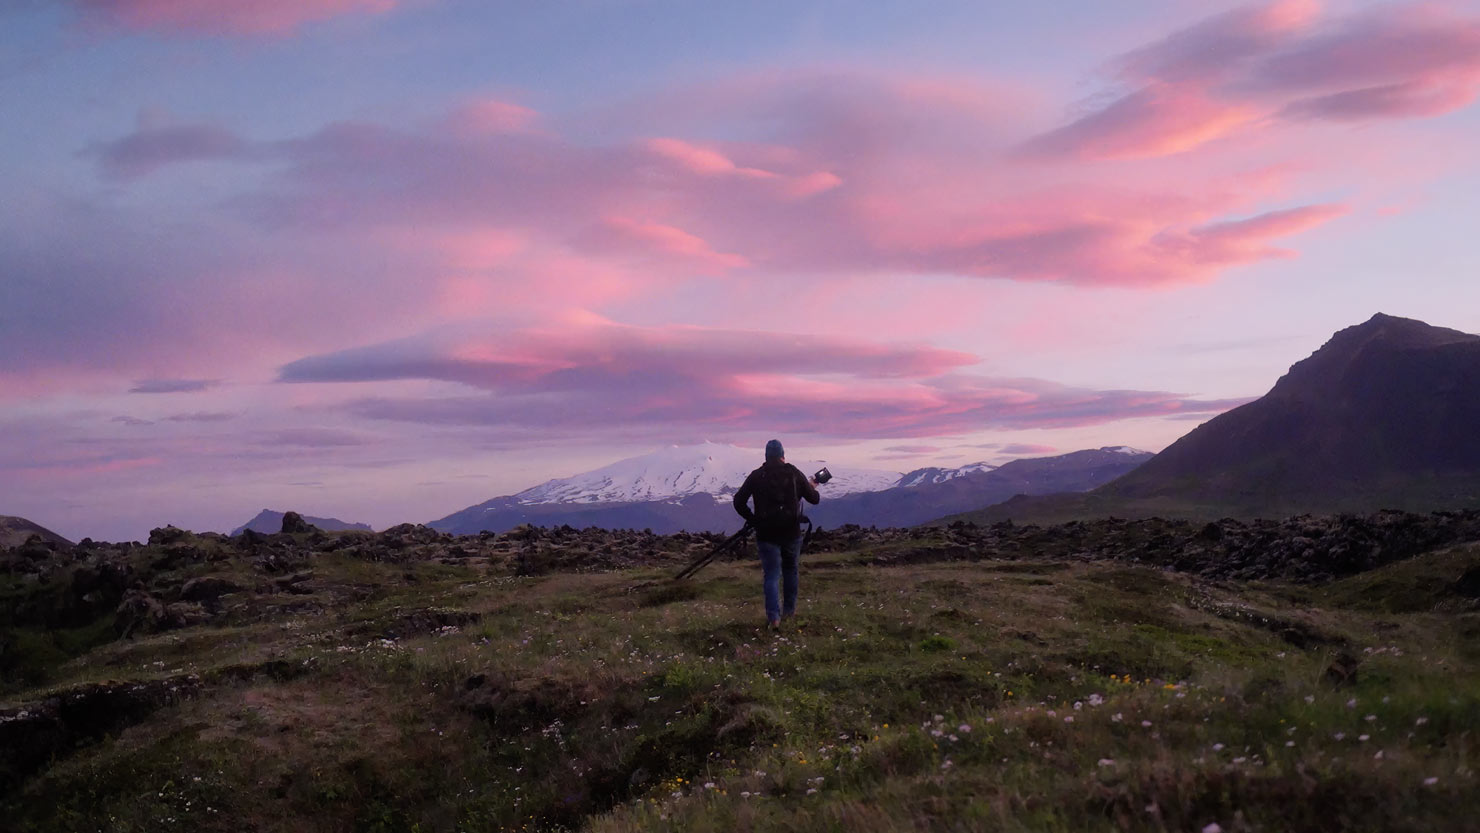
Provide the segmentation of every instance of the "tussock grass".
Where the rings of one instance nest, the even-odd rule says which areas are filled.
[[[234,675],[89,747],[68,751],[0,803],[16,830],[423,831],[548,830],[635,831],[864,830],[1068,831],[1199,830],[1214,822],[1226,831],[1470,830],[1480,810],[1480,675],[1477,613],[1444,590],[1444,577],[1477,563],[1475,548],[1430,555],[1320,588],[1202,582],[1187,576],[1113,564],[979,561],[878,566],[869,551],[828,554],[829,567],[804,573],[801,614],[776,635],[763,629],[758,570],[748,562],[717,563],[691,583],[673,584],[657,569],[512,578],[477,564],[387,565],[331,556],[316,561],[311,608],[281,613],[276,596],[242,597],[228,623],[94,646],[40,669],[45,680],[8,699],[24,703],[81,681],[152,678],[275,659],[300,670],[294,677]],[[1359,660],[1355,678],[1336,686],[1326,669],[1344,653]],[[1375,601],[1396,583],[1409,590],[1392,606]]]

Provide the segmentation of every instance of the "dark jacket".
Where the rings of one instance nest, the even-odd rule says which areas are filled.
[[[800,500],[804,499],[814,505],[820,502],[820,494],[801,471],[791,464],[769,459],[763,466],[751,472],[735,495],[733,504],[738,514],[755,527],[758,539],[769,541],[787,541],[800,535]],[[755,511],[747,504],[753,498],[755,503]]]

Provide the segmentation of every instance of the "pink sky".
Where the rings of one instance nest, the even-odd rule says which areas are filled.
[[[8,296],[0,327],[0,514],[21,514],[73,537],[140,537],[161,523],[229,529],[267,505],[383,525],[422,520],[667,443],[785,441],[817,458],[894,470],[1126,444],[1158,451],[1202,420],[1261,393],[1334,331],[1380,311],[1480,331],[1471,222],[1479,189],[1480,12],[1462,3],[1071,4],[1058,16],[944,3],[932,18],[888,2],[844,20],[807,2],[724,11],[652,1],[624,10],[577,4],[521,11],[452,0],[254,0],[223,11],[206,2],[75,0],[60,7],[0,12],[18,57],[0,68],[27,134],[4,146],[10,207],[0,207],[0,270]]]

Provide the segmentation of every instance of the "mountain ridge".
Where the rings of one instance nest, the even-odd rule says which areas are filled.
[[[264,508],[258,515],[230,532],[230,536],[236,536],[248,529],[261,533],[272,534],[281,531],[284,512]],[[372,527],[362,523],[342,521],[336,518],[322,518],[304,515],[303,519],[308,523],[325,531],[373,531]]]
[[[60,535],[25,518],[17,516],[0,515],[0,550],[19,546],[25,543],[33,535],[39,536],[43,542],[62,546],[73,546],[72,542]]]
[[[849,469],[835,469],[836,478],[822,488],[823,503],[818,507],[803,507],[818,525],[834,527],[849,523],[870,526],[911,526],[953,511],[963,511],[1003,500],[1021,492],[1076,491],[1091,488],[1129,471],[1153,455],[1122,446],[1115,446],[1041,458],[1021,458],[996,467],[979,462],[954,469],[930,468],[894,475],[891,486],[869,490],[857,489],[840,494],[833,488]],[[521,497],[532,490],[493,498],[428,523],[432,529],[457,534],[506,531],[520,525],[651,529],[656,532],[699,531],[733,532],[741,523],[731,505],[731,497],[748,472],[759,464],[752,453],[737,448],[749,457],[746,467],[715,487],[715,492],[693,491],[680,497],[670,496],[659,500],[597,501],[583,499],[533,502]],[[601,483],[601,477],[589,478],[590,473],[555,482]],[[602,473],[639,457],[593,471]]]
[[[1292,365],[1264,397],[1219,415],[1192,430],[1137,470],[1085,495],[1012,500],[959,518],[986,521],[1010,519],[1054,522],[1107,514],[1136,517],[1158,514],[1174,517],[1272,517],[1282,515],[1402,509],[1417,511],[1470,508],[1480,505],[1480,391],[1480,336],[1380,313],[1365,322],[1338,331],[1315,352]]]

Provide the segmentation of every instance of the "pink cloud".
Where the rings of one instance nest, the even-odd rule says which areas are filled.
[[[922,346],[894,345],[794,334],[764,333],[684,327],[635,328],[588,319],[580,323],[495,336],[481,335],[449,340],[446,334],[305,358],[281,368],[280,381],[303,383],[361,382],[424,379],[463,383],[488,394],[428,399],[367,398],[347,406],[350,413],[365,418],[452,425],[486,425],[514,431],[535,429],[573,435],[594,431],[630,436],[653,436],[695,425],[741,429],[760,419],[776,430],[834,437],[922,437],[994,427],[1059,427],[1097,424],[1131,417],[1224,410],[1228,403],[1199,401],[1169,393],[1142,391],[1099,391],[1068,387],[1041,380],[979,377],[961,371],[977,361],[974,356]]]
[[[1090,159],[1131,159],[1163,156],[1185,152],[1226,135],[1259,116],[1259,109],[1214,100],[1196,85],[1153,84],[1123,97],[1103,109],[1035,139],[1025,147],[1031,152],[1054,155],[1068,154]]]
[[[1042,444],[1012,443],[1001,446],[999,450],[1000,454],[1013,456],[1042,455],[1054,454],[1058,451],[1056,447]]]
[[[1455,15],[1440,4],[1381,7],[1342,19],[1273,54],[1251,70],[1248,84],[1276,90],[1340,90],[1448,77],[1464,79],[1473,84],[1480,81],[1480,17]]]
[[[687,171],[701,176],[716,177],[730,176],[756,180],[770,181],[779,184],[781,193],[795,199],[803,199],[835,188],[842,184],[842,178],[830,171],[815,171],[791,175],[787,175],[756,167],[741,166],[716,149],[673,138],[649,139],[644,145],[649,151]],[[774,147],[753,148],[758,156],[789,157],[789,161],[795,161],[796,156]]]
[[[607,218],[606,225],[622,236],[666,254],[689,260],[720,271],[743,267],[750,264],[746,258],[739,255],[716,252],[705,240],[676,227],[659,223],[639,221],[621,217]]]
[[[1137,81],[1181,82],[1226,77],[1240,70],[1248,61],[1282,47],[1316,22],[1320,13],[1319,0],[1278,0],[1262,5],[1251,5],[1214,16],[1122,56],[1114,62],[1114,72]]]
[[[1365,120],[1378,117],[1396,118],[1438,116],[1466,107],[1480,95],[1480,83],[1415,81],[1346,91],[1298,100],[1287,106],[1283,112],[1288,116],[1320,118],[1335,120]]]
[[[1231,266],[1289,255],[1286,251],[1267,246],[1268,241],[1308,229],[1341,215],[1346,209],[1336,206],[1309,206],[1272,212],[1247,220],[1223,219],[1204,224],[1187,224],[1189,220],[1215,212],[1177,207],[1176,201],[1163,206],[1152,202],[1127,206],[1119,218],[1109,211],[1098,213],[1051,202],[1048,207],[1059,213],[1036,219],[1030,212],[1014,223],[988,224],[979,238],[962,240],[953,248],[939,247],[935,253],[940,268],[969,274],[1104,285],[1152,287],[1207,280]]]
[[[489,98],[483,98],[464,102],[446,116],[444,126],[453,133],[473,137],[524,131],[532,128],[538,120],[538,113],[532,109],[515,103]]]
[[[1436,116],[1462,108],[1480,96],[1480,18],[1458,16],[1437,5],[1370,10],[1345,17],[1323,18],[1316,2],[1281,0],[1218,15],[1119,58],[1114,64],[1116,76],[1135,85],[1108,106],[1031,140],[1026,149],[1042,154],[1078,156],[1093,159],[1134,159],[1184,153],[1247,125],[1266,131],[1288,128],[1277,119],[1349,121]]]
[[[37,480],[79,478],[134,470],[159,466],[164,461],[154,457],[132,458],[117,459],[105,456],[98,456],[87,460],[50,463],[36,466],[22,467],[10,470],[14,476]]]
[[[1244,247],[1219,260],[1209,249],[1190,259],[1169,258],[1161,242],[1190,235],[1197,226],[1233,220],[1237,211],[1277,208],[1284,183],[1255,176],[1156,171],[1122,185],[1092,167],[1060,167],[1046,189],[1007,151],[983,155],[981,145],[922,149],[885,131],[863,151],[847,107],[877,107],[849,92],[842,100],[796,108],[798,123],[779,132],[806,134],[795,143],[740,143],[721,149],[670,138],[600,146],[578,145],[550,133],[483,134],[448,128],[405,130],[367,124],[336,124],[301,139],[262,143],[224,141],[218,145],[242,161],[274,159],[282,177],[241,200],[267,225],[370,235],[373,248],[390,236],[456,272],[437,276],[448,307],[468,300],[480,308],[563,257],[604,263],[594,274],[616,272],[653,283],[739,268],[825,275],[948,271],[976,277],[1123,285],[1161,285],[1209,279],[1228,267],[1259,260],[1269,248]],[[1240,126],[1252,113],[1206,102],[1194,92],[1166,89],[1146,100],[1169,115],[1161,121],[1124,117],[1081,124],[1039,140],[1044,147],[1079,148],[1086,157],[1168,154]],[[457,251],[477,251],[477,241],[458,243],[451,252],[437,249],[465,227],[495,240],[523,240],[518,264],[496,245],[485,266],[471,270],[452,262]],[[142,131],[99,148],[105,171],[129,147],[152,135]],[[198,150],[167,145],[148,158],[156,168],[174,151],[181,162],[200,157]],[[955,107],[956,100],[936,92],[928,99]],[[919,102],[911,102],[913,119],[927,120]],[[762,159],[767,169],[736,161]],[[940,122],[963,117],[946,111]],[[741,112],[760,106],[740,101]]]
[[[552,325],[498,335],[486,335],[481,328],[464,328],[465,333],[445,330],[419,338],[386,343],[302,359],[280,369],[281,382],[325,382],[431,378],[489,388],[513,382],[524,383],[542,379],[548,384],[560,384],[565,372],[592,365],[609,374],[639,373],[650,370],[681,372],[690,363],[701,366],[711,361],[723,361],[732,377],[777,372],[785,374],[847,374],[861,378],[883,379],[934,375],[978,362],[975,355],[919,345],[888,345],[804,335],[775,336],[757,331],[712,329],[685,326],[639,327],[617,324],[589,314],[569,317]]]
[[[129,389],[128,393],[145,394],[193,393],[205,391],[217,385],[219,380],[199,379],[150,379],[135,381],[134,386]]]
[[[95,148],[103,173],[116,178],[128,179],[147,175],[165,166],[197,161],[226,160],[243,160],[253,153],[251,143],[223,128],[211,125],[188,125],[149,127],[141,126],[138,131],[119,140]]]
[[[972,312],[951,305],[935,276],[1127,287],[1171,287],[1219,279],[1235,267],[1291,255],[1301,233],[1341,214],[1324,202],[1355,164],[1401,181],[1443,172],[1439,153],[1417,170],[1402,140],[1350,142],[1318,121],[1445,112],[1470,96],[1469,18],[1436,10],[1404,20],[1368,14],[1330,19],[1299,3],[1278,3],[1208,21],[1123,58],[1113,80],[1133,84],[1101,111],[1053,129],[1044,97],[986,79],[827,68],[777,70],[701,83],[618,106],[608,142],[560,130],[593,114],[547,124],[525,105],[479,97],[450,108],[445,117],[404,125],[352,121],[259,141],[216,124],[144,124],[89,151],[101,174],[127,187],[174,164],[241,164],[229,184],[240,189],[213,210],[128,216],[124,203],[70,207],[28,232],[0,239],[0,273],[14,276],[8,297],[18,325],[0,329],[0,351],[23,358],[5,370],[5,396],[113,373],[112,381],[152,378],[230,378],[232,368],[281,362],[355,342],[367,321],[380,333],[413,333],[448,319],[536,319],[573,302],[597,309],[649,299],[669,317],[681,316],[683,303],[730,294],[729,276],[740,269],[761,288],[826,299],[881,282],[904,288],[879,316],[892,334]],[[249,314],[261,327],[223,332],[220,319]],[[1354,44],[1375,50],[1373,69],[1346,58]],[[1048,158],[1015,155],[1035,131]],[[1369,194],[1343,195],[1358,210]]]
[[[1205,261],[1218,264],[1241,261],[1247,262],[1274,257],[1291,257],[1295,252],[1268,246],[1269,240],[1294,234],[1320,225],[1348,212],[1348,207],[1340,205],[1314,205],[1262,214],[1248,219],[1215,223],[1191,229],[1184,234],[1166,235],[1159,243],[1162,250],[1190,262]]]
[[[1436,116],[1470,105],[1480,93],[1480,17],[1460,17],[1435,4],[1391,9],[1379,9],[1347,19],[1289,49],[1272,55],[1252,72],[1245,85],[1251,89],[1303,95],[1286,105],[1285,114],[1306,118],[1325,118],[1339,121]]]
[[[795,198],[802,199],[831,190],[839,186],[843,183],[842,179],[834,173],[827,171],[819,171],[791,179],[785,187],[786,193]]]
[[[87,16],[132,29],[172,31],[211,35],[285,35],[303,25],[349,14],[382,13],[395,7],[398,0],[230,0],[224,3],[217,0],[72,0]]]
[[[739,166],[728,157],[716,150],[673,138],[657,138],[646,141],[646,147],[658,156],[671,161],[693,173],[710,176],[721,175],[734,175],[764,179],[775,178],[777,174],[757,168]]]

